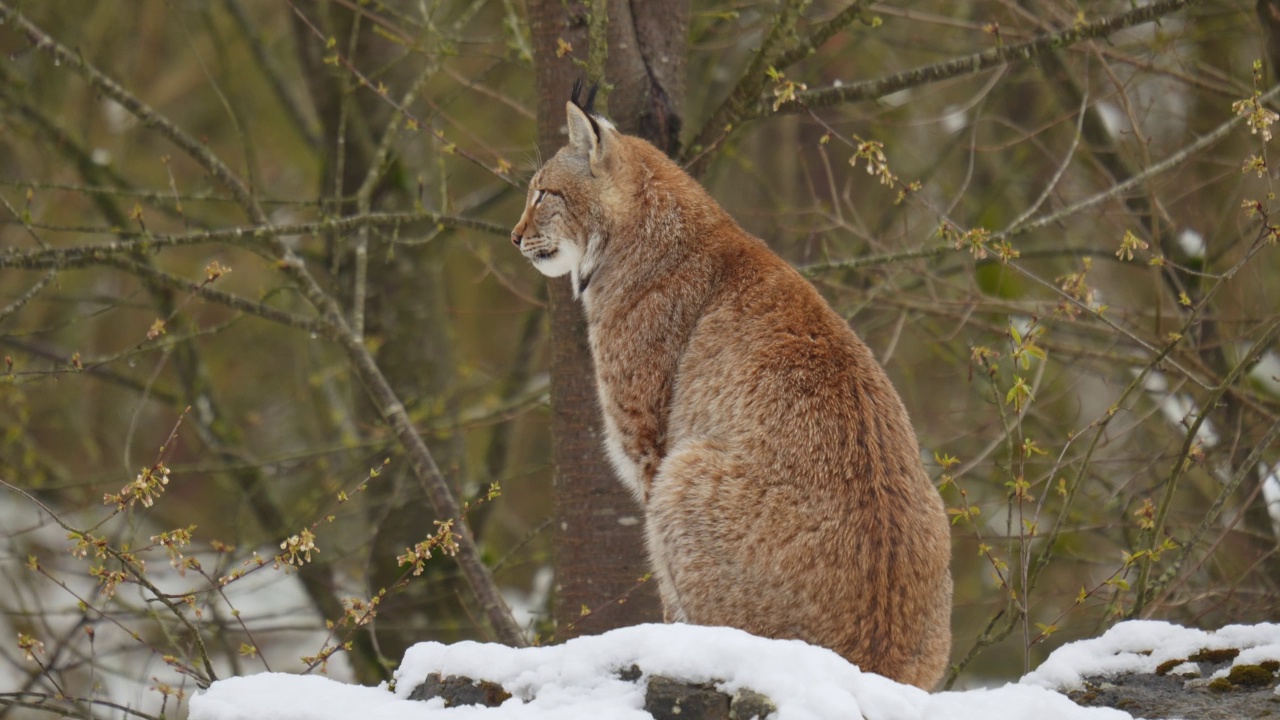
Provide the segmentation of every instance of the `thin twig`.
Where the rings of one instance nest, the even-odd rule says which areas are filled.
[[[266,224],[267,219],[247,186],[208,147],[177,127],[174,123],[129,92],[122,86],[89,64],[81,54],[61,44],[4,2],[0,2],[0,19],[11,22],[24,33],[37,48],[53,56],[56,62],[71,68],[80,74],[97,90],[118,103],[141,121],[143,125],[158,132],[180,148],[221,183],[228,188],[257,224]]]
[[[63,708],[55,704],[59,702],[72,703],[85,703],[115,710],[145,720],[165,720],[161,717],[149,714],[128,706],[109,701],[92,698],[80,698],[60,697],[44,693],[26,692],[17,693],[0,693],[0,703],[9,706],[41,711],[68,718],[85,718],[84,710]],[[35,700],[24,700],[23,697],[31,697]]]
[[[877,99],[893,93],[987,70],[1034,58],[1043,53],[1068,47],[1084,40],[1106,37],[1127,28],[1154,21],[1190,6],[1200,4],[1204,0],[1158,0],[1150,4],[1092,23],[1081,24],[1063,31],[1042,35],[1027,42],[995,48],[967,56],[871,80],[797,92],[793,100],[782,104],[775,110],[763,94],[768,56],[768,42],[756,56],[751,67],[725,102],[690,145],[685,162],[696,153],[699,167],[705,167],[712,154],[709,149],[719,147],[732,132],[749,120],[780,114],[792,114],[820,108]],[[781,16],[774,29],[783,25]]]
[[[1201,410],[1186,431],[1183,443],[1176,457],[1176,461],[1165,484],[1165,489],[1151,527],[1143,532],[1147,552],[1139,569],[1139,577],[1135,587],[1135,605],[1130,612],[1137,616],[1158,590],[1155,586],[1149,590],[1147,586],[1154,563],[1154,552],[1160,544],[1164,529],[1181,476],[1190,468],[1192,452],[1198,440],[1200,428],[1217,406],[1218,402],[1263,353],[1269,351],[1272,342],[1280,333],[1280,319],[1276,319],[1264,332],[1249,351],[1208,395],[1200,401]],[[1224,497],[1235,489],[1225,486],[1212,507],[1219,508]],[[1243,471],[1251,471],[1255,463],[1246,463],[1236,470],[1236,477]],[[1264,450],[1268,447],[1270,441],[1264,441],[1258,446]],[[1185,557],[1186,551],[1185,547],[1180,557]],[[1199,530],[1196,537],[1197,543],[1200,535]],[[1169,581],[1162,577],[1164,584]]]
[[[1224,139],[1247,119],[1243,116],[1234,116],[1198,140],[1159,162],[1101,192],[1052,213],[1022,224],[1015,224],[1005,231],[991,236],[996,240],[1014,237],[1057,222],[1107,200],[1115,198],[1156,176],[1188,161],[1202,151]],[[1280,93],[1280,85],[1261,95],[1260,101],[1269,102]]]
[[[366,174],[356,194],[356,208],[359,215],[369,215],[371,211],[373,194],[389,166],[390,150],[401,123],[400,116],[393,113],[387,123]],[[355,274],[351,313],[353,331],[358,338],[364,337],[365,317],[365,299],[367,291],[369,224],[358,227],[355,250]],[[438,62],[430,61],[418,75],[400,100],[400,107],[408,107],[413,103],[419,90],[438,70]]]
[[[921,67],[873,80],[845,84],[840,86],[798,92],[794,101],[782,105],[776,112],[762,100],[754,107],[758,116],[797,113],[806,110],[875,99],[903,90],[1031,59],[1043,53],[1065,48],[1082,41],[1106,37],[1127,28],[1154,21],[1190,6],[1201,4],[1204,0],[1158,0],[1152,3],[1096,22],[1081,24],[1063,31],[1039,36],[1027,42],[994,48],[965,57]]]
[[[171,247],[227,242],[263,253],[269,241],[288,236],[343,232],[360,228],[387,227],[395,230],[402,226],[420,223],[459,229],[470,229],[501,237],[508,236],[509,228],[485,221],[419,210],[406,212],[371,213],[324,219],[313,222],[234,227],[215,230],[201,230],[179,234],[166,234],[103,228],[100,232],[113,234],[122,239],[106,243],[34,249],[13,249],[0,251],[0,268],[40,269],[95,264],[106,256]]]
[[[255,60],[294,128],[312,149],[318,149],[320,145],[320,137],[312,122],[308,120],[300,105],[288,88],[281,71],[268,51],[260,33],[245,9],[240,0],[222,0],[241,32]]]
[[[320,314],[327,325],[327,334],[346,354],[354,370],[366,387],[375,405],[411,459],[412,466],[437,515],[449,518],[462,517],[459,504],[427,447],[418,435],[406,410],[375,361],[370,350],[352,331],[338,302],[325,291],[290,244],[278,236],[268,236],[268,244],[277,257],[277,267],[294,282],[303,296]],[[266,228],[272,224],[248,188],[213,152],[88,63],[79,55],[59,43],[0,0],[0,18],[14,23],[40,48],[86,77],[90,84],[180,147],[231,190],[255,225]],[[514,646],[527,645],[522,631],[498,589],[489,570],[484,564],[472,534],[465,523],[459,523],[456,533],[458,548],[455,558],[499,640]]]
[[[188,629],[206,672],[203,676],[193,676],[202,687],[207,687],[212,682],[218,679],[205,645],[203,637],[199,630],[174,602],[145,576],[145,572],[138,567],[135,561],[124,553],[106,544],[96,547],[120,563],[139,585],[145,588],[172,613],[174,617]],[[82,531],[72,526],[62,519],[59,515],[33,495],[25,490],[0,479],[0,485],[21,495],[48,515],[58,525],[76,537],[89,539],[89,531]]]
[[[0,323],[27,304],[45,287],[57,276],[57,269],[52,269],[39,280],[21,296],[0,310]]]
[[[763,111],[758,105],[773,62],[785,49],[785,44],[794,37],[796,24],[811,0],[784,0],[782,7],[773,21],[760,48],[729,94],[704,125],[682,159],[690,173],[696,176],[705,168],[711,156],[707,149],[719,146],[721,140],[744,120],[760,115]]]

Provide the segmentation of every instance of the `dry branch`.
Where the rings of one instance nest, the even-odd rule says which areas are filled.
[[[1154,21],[1199,3],[1203,0],[1159,0],[1148,5],[1092,23],[1084,23],[1056,33],[1042,35],[1027,42],[1005,46],[875,79],[832,87],[797,92],[793,101],[782,103],[776,111],[762,93],[767,77],[764,70],[778,57],[794,62],[794,55],[780,55],[771,40],[778,34],[794,28],[795,19],[786,12],[794,3],[787,4],[770,31],[770,38],[756,55],[750,67],[722,105],[703,128],[683,160],[694,163],[692,169],[703,168],[727,137],[745,121],[777,114],[799,113],[814,109],[877,99],[890,94],[1031,59],[1043,53],[1068,47],[1085,40],[1107,37],[1127,28]],[[810,42],[801,44],[791,51],[802,55],[812,52],[816,44]],[[857,13],[847,16],[842,13],[836,20],[851,21]],[[815,41],[824,39],[815,32]]]
[[[418,435],[405,409],[374,360],[368,348],[351,330],[337,301],[323,290],[304,262],[283,238],[272,235],[267,237],[268,245],[278,258],[277,266],[291,279],[328,325],[328,335],[345,353],[382,416],[391,426],[397,439],[410,458],[414,470],[438,517],[462,520],[461,508],[425,444]],[[86,61],[81,55],[62,45],[4,2],[0,2],[0,18],[15,25],[40,49],[83,76],[95,89],[119,103],[146,126],[159,132],[184,151],[231,191],[257,227],[267,228],[272,225],[252,192],[211,150]],[[473,536],[464,521],[456,525],[458,563],[497,637],[504,643],[520,647],[527,643],[481,557]]]

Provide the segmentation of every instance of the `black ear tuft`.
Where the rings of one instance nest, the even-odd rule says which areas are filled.
[[[600,87],[600,82],[593,83],[588,91],[584,103],[581,97],[584,86],[583,78],[579,77],[574,83],[570,99],[573,104],[581,109],[589,116],[597,115],[598,113],[594,107],[594,103]]]
[[[597,112],[593,106],[600,86],[600,82],[593,83],[588,91],[584,102],[581,97],[584,86],[584,79],[580,77],[574,81],[570,101],[586,114],[594,131],[598,135],[600,131],[599,125],[596,121]]]

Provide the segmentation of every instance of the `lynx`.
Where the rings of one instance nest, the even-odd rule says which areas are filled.
[[[537,270],[550,277],[568,276],[585,312],[609,459],[643,509],[647,549],[667,621],[732,626],[766,637],[799,639],[832,649],[863,669],[929,690],[941,676],[949,656],[951,596],[949,527],[941,499],[922,468],[917,441],[901,400],[869,349],[805,279],[761,241],[745,232],[692,178],[647,141],[624,135],[579,99],[578,88],[567,106],[568,143],[535,174],[512,240]]]

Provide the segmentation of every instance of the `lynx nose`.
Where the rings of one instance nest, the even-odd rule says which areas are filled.
[[[522,237],[517,231],[513,230],[511,234],[511,240],[516,247],[520,247],[522,242]]]

